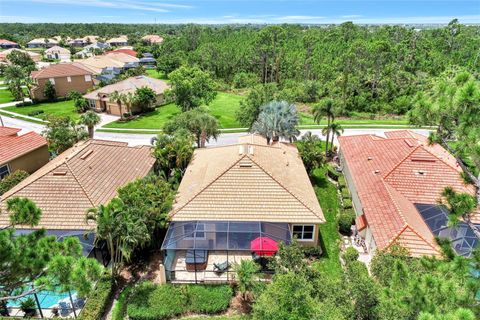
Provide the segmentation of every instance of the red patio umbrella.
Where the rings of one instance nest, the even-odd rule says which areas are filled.
[[[278,250],[278,245],[276,241],[270,238],[266,237],[259,237],[251,241],[251,250],[260,256],[273,256]]]

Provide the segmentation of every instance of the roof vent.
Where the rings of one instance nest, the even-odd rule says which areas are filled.
[[[373,157],[370,156],[366,159],[369,161],[373,160]]]
[[[380,172],[380,170],[376,170],[375,169],[374,174],[379,174]]]
[[[54,171],[53,174],[53,176],[65,176],[67,173],[67,171],[63,170],[64,171],[59,170],[58,171]]]
[[[249,147],[248,145],[248,153],[251,155],[255,154],[254,153],[254,148],[251,144]]]
[[[80,159],[83,160],[87,159],[87,157],[89,157],[93,152],[93,150],[90,150],[88,151],[81,156]]]
[[[427,173],[427,171],[422,170],[418,170],[416,173],[416,175],[421,176],[425,176]]]
[[[431,157],[427,157],[415,156],[417,157],[413,157],[412,156],[411,161],[418,162],[434,162],[436,161],[435,158]]]

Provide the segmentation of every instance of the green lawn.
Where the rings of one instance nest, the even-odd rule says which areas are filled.
[[[341,267],[339,257],[340,252],[337,242],[340,238],[337,228],[336,217],[339,210],[339,204],[336,186],[329,181],[326,177],[326,168],[319,168],[314,171],[313,183],[315,191],[327,223],[320,226],[320,236],[322,243],[322,247],[325,251],[325,255],[315,263],[315,268],[322,272],[329,273],[333,275],[341,275]]]
[[[158,72],[157,70],[153,69],[147,69],[146,71],[147,75],[153,78],[161,79],[163,80],[167,80],[167,76],[162,72]]]
[[[35,117],[44,120],[50,115],[61,116],[68,116],[75,120],[79,118],[79,114],[75,111],[74,104],[73,100],[67,100],[67,101],[39,103],[34,105],[21,107],[13,106],[5,108],[3,109],[5,110],[17,113],[28,116],[32,112],[40,110],[44,110],[44,113],[36,115]]]
[[[149,113],[145,114],[134,120],[126,122],[113,122],[106,125],[105,128],[115,128],[158,129],[162,128],[163,124],[170,119],[182,111],[173,103],[171,103],[160,107]],[[240,106],[240,102],[243,98],[242,96],[226,93],[219,92],[214,100],[206,108],[209,112],[211,114],[218,119],[221,128],[237,128],[242,126],[235,120],[235,114]]]
[[[2,89],[1,91],[0,89],[0,104],[1,104],[14,101],[13,97],[10,92],[10,91],[6,89]]]

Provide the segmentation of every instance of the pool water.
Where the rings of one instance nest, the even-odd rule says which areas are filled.
[[[37,293],[41,308],[51,308],[56,305],[59,301],[68,297],[69,297],[68,291],[67,293],[58,293],[50,291],[42,291]],[[8,307],[19,307],[22,301],[30,297],[34,299],[34,295],[33,294],[16,300],[12,300],[7,303]],[[72,296],[74,293],[76,292],[72,292]]]

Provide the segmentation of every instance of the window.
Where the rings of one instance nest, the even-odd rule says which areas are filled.
[[[91,75],[85,75],[85,81],[87,82],[91,82],[92,78],[91,80]]]
[[[293,225],[293,236],[297,238],[300,241],[313,241],[314,239],[314,232],[315,228],[314,225]]]
[[[51,83],[51,84],[55,85],[55,79],[53,78],[49,78],[49,80]]]
[[[8,165],[2,165],[4,166],[0,166],[0,179],[1,179],[8,175],[10,172]]]
[[[205,224],[201,223],[193,224],[188,224],[184,225],[184,234],[187,234],[186,239],[195,239],[193,238],[201,239],[205,239],[205,231],[204,233],[205,228]],[[194,229],[196,225],[196,231],[194,236]]]
[[[69,75],[67,78],[68,83],[69,82],[71,82],[71,77]]]

